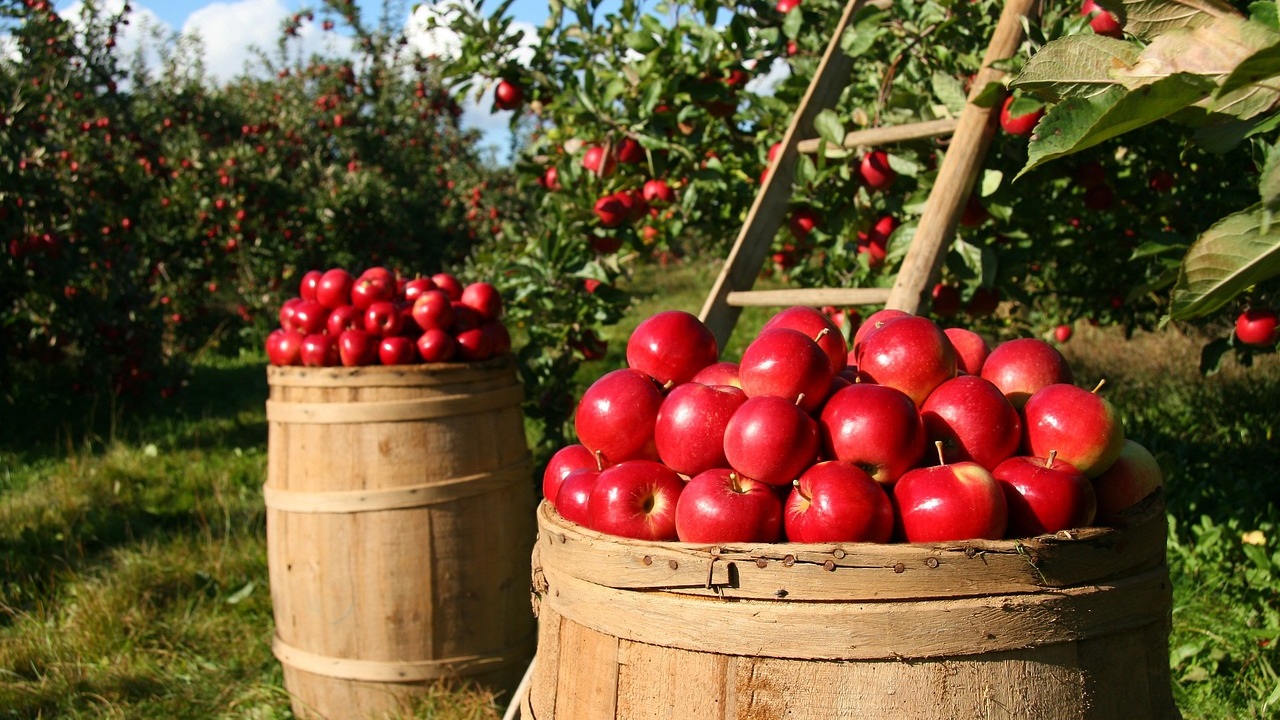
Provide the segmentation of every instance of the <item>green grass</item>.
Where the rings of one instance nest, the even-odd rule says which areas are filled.
[[[260,356],[201,360],[187,392],[169,408],[125,417],[106,408],[36,405],[20,419],[6,406],[6,432],[0,443],[0,718],[291,718],[279,664],[268,649],[272,632],[261,488],[266,472],[265,379]],[[1169,555],[1175,602],[1171,660],[1177,702],[1186,718],[1265,718],[1280,715],[1280,551],[1277,471],[1280,466],[1280,359],[1265,356],[1250,371],[1231,365],[1208,379],[1196,374],[1199,339],[1168,332],[1125,339],[1118,332],[1082,327],[1064,348],[1082,383],[1106,376],[1108,395],[1125,414],[1128,434],[1154,450],[1167,472],[1171,530]],[[663,308],[699,309],[717,269],[714,263],[694,262],[670,268],[640,268],[631,282],[638,304],[609,336],[611,354],[579,375],[584,382],[621,363],[627,333],[643,318]],[[425,698],[415,717],[484,720],[499,718],[506,704],[480,691],[442,689]],[[745,311],[725,356],[734,358],[772,311]]]

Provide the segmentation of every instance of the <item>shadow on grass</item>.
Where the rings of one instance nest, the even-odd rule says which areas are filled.
[[[265,365],[251,362],[224,361],[195,367],[185,386],[169,399],[157,397],[119,401],[106,395],[71,394],[60,377],[35,378],[13,391],[14,403],[0,406],[0,453],[8,453],[24,463],[59,460],[89,448],[99,451],[114,440],[164,440],[179,448],[229,448],[265,445],[266,433],[264,410],[267,393]]]

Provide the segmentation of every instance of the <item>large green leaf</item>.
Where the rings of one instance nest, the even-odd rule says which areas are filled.
[[[1173,29],[1208,25],[1215,18],[1240,14],[1223,0],[1122,0],[1103,0],[1099,4],[1109,9],[1118,9],[1123,20],[1125,31],[1141,38],[1150,38]]]
[[[1217,310],[1246,288],[1280,274],[1280,229],[1260,204],[1228,216],[1211,227],[1195,241],[1184,256],[1178,280],[1171,294],[1170,317],[1176,321],[1203,317]]]
[[[1220,94],[1228,93],[1245,86],[1269,80],[1275,81],[1275,76],[1280,75],[1280,35],[1276,35],[1276,42],[1257,51],[1238,65],[1222,82],[1219,90]]]
[[[1064,97],[1097,95],[1116,85],[1117,81],[1113,74],[1116,68],[1129,67],[1138,61],[1141,49],[1132,43],[1094,34],[1079,34],[1051,41],[1028,60],[1022,71],[1011,83],[1012,87],[1033,92],[1042,97],[1056,101]]]
[[[1113,87],[1095,96],[1068,98],[1049,108],[1037,126],[1028,148],[1028,160],[1018,177],[1046,162],[1093,146],[1160,119],[1205,96],[1207,89],[1203,81],[1193,76],[1177,75],[1162,79],[1133,93],[1121,87]]]

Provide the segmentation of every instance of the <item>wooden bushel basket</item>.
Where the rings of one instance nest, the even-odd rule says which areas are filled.
[[[547,502],[538,511],[539,537],[533,553],[533,573],[540,648],[521,707],[523,720],[837,720],[957,720],[1003,718],[1014,720],[1163,720],[1180,716],[1172,701],[1168,661],[1171,588],[1165,561],[1166,521],[1157,498],[1124,530],[1093,528],[1034,539],[930,544],[781,544],[723,547],[633,541],[596,533],[562,519]]]
[[[522,391],[509,358],[484,363],[352,368],[268,367],[268,469],[266,487],[268,563],[275,624],[274,653],[282,663],[295,714],[307,718],[374,718],[399,710],[440,680],[460,680],[510,693],[533,652],[536,630],[529,604],[527,553],[533,546],[535,496],[521,408]]]

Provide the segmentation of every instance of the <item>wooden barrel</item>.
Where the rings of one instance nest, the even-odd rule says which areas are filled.
[[[538,510],[539,538],[533,553],[535,604],[539,618],[539,649],[522,707],[524,720],[765,720],[902,719],[1132,720],[1176,718],[1168,665],[1171,589],[1165,557],[1166,525],[1162,510],[1152,506],[1127,530],[1094,529],[1017,541],[922,544],[779,544],[723,547],[631,541],[597,533],[561,519],[546,502]]]
[[[533,654],[537,631],[530,607],[527,558],[534,541],[535,490],[521,411],[522,391],[510,359],[471,364],[346,368],[268,367],[268,466],[265,496],[269,573],[275,623],[274,653],[283,665],[285,684],[298,717],[370,718],[401,710],[416,696],[440,681],[459,680],[510,693]]]

